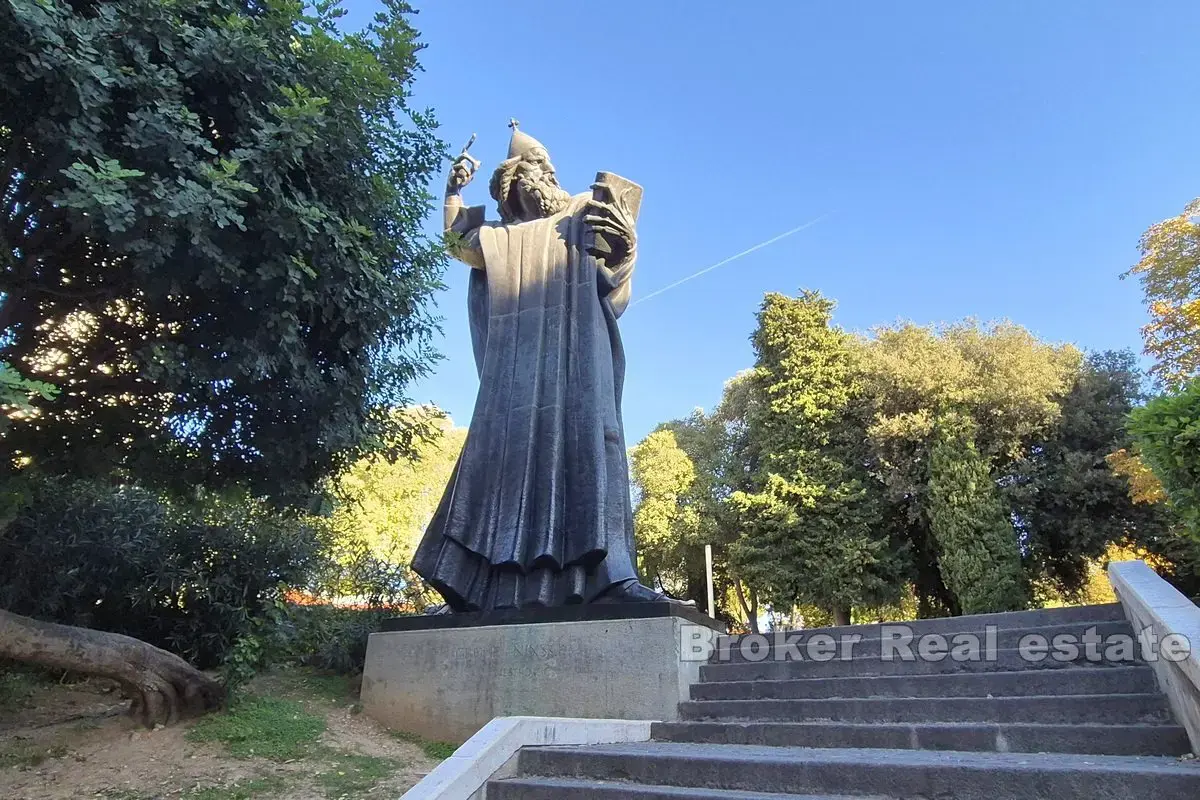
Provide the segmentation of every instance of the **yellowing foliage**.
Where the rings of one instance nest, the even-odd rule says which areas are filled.
[[[633,485],[640,498],[634,514],[634,522],[640,565],[649,580],[659,580],[669,591],[679,594],[685,587],[683,546],[689,534],[695,531],[698,525],[697,510],[683,503],[696,477],[695,467],[691,459],[678,444],[674,431],[660,430],[652,433],[629,451]]]
[[[1138,263],[1122,276],[1136,275],[1140,279],[1151,320],[1142,330],[1145,352],[1158,361],[1150,372],[1168,386],[1177,387],[1200,373],[1200,197],[1190,202],[1181,214],[1153,225],[1142,235],[1139,246],[1142,256]]]
[[[1123,448],[1106,457],[1106,461],[1113,472],[1126,478],[1129,483],[1130,498],[1136,503],[1151,504],[1165,502],[1167,497],[1161,482],[1139,455]]]
[[[1103,556],[1088,563],[1088,580],[1079,593],[1071,596],[1064,595],[1047,581],[1041,581],[1035,588],[1035,593],[1039,601],[1038,606],[1050,608],[1072,605],[1083,605],[1106,604],[1117,602],[1117,598],[1108,578],[1107,570],[1110,563],[1134,560],[1143,560],[1150,566],[1161,573],[1170,572],[1171,568],[1170,562],[1141,548],[1122,544],[1111,544]]]
[[[392,463],[381,457],[366,458],[357,462],[335,482],[336,495],[343,499],[332,515],[331,524],[341,539],[365,541],[375,557],[395,563],[408,563],[442,496],[466,437],[466,428],[456,427],[448,417],[437,422],[441,434],[430,440],[416,443],[417,456],[414,460],[402,459]]]
[[[876,397],[876,415],[870,434],[878,443],[927,440],[932,433],[935,419],[946,411],[967,412],[979,426],[979,443],[985,455],[1015,456],[1031,434],[1048,426],[1060,415],[1059,403],[1079,369],[1081,354],[1073,346],[1042,343],[1026,329],[1009,321],[983,326],[971,320],[939,328],[909,324],[877,329],[874,340],[865,346],[870,396]]]

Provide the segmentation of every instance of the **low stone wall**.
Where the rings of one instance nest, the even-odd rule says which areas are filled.
[[[707,632],[710,645],[717,633],[677,615],[655,617],[378,632],[370,635],[362,686],[363,711],[389,728],[411,732],[432,740],[464,742],[495,717],[518,715],[573,718],[674,720],[710,649],[697,659],[683,652],[697,631]]]
[[[1176,719],[1186,728],[1194,753],[1200,753],[1200,608],[1159,576],[1143,560],[1111,563],[1108,571],[1110,582],[1143,646],[1143,652],[1152,656],[1147,659],[1154,670],[1160,687],[1167,696]],[[1171,650],[1177,651],[1181,639],[1189,643],[1186,656],[1167,658],[1157,646],[1150,646],[1151,639],[1159,643],[1172,634]]]

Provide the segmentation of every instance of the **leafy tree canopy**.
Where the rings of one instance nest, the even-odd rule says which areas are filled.
[[[4,432],[5,450],[55,474],[108,475],[114,468],[143,481],[183,488],[237,483],[279,498],[301,498],[378,442],[403,450],[414,436],[406,421],[378,410],[403,405],[405,385],[431,362],[426,298],[438,284],[443,252],[419,230],[431,203],[425,189],[442,155],[431,114],[408,105],[420,45],[405,2],[390,0],[367,31],[348,35],[336,29],[337,3],[127,0],[3,0],[0,4],[0,327],[0,357],[25,376],[59,386],[60,397],[31,396],[33,411]]]
[[[1150,373],[1168,387],[1180,387],[1191,378],[1200,376],[1200,197],[1189,203],[1181,214],[1153,225],[1144,233],[1139,243],[1142,259],[1122,277],[1133,275],[1140,279],[1151,320],[1142,330],[1146,353],[1157,360]]]
[[[752,630],[757,624],[759,600],[754,588],[747,585],[729,557],[729,545],[741,535],[741,526],[736,513],[726,502],[733,493],[750,489],[756,479],[759,446],[753,441],[748,421],[758,400],[751,386],[751,371],[745,371],[726,382],[721,402],[711,413],[698,409],[685,418],[662,423],[651,435],[668,434],[674,437],[674,444],[690,461],[694,475],[687,489],[673,492],[675,507],[664,539],[656,522],[663,511],[664,481],[647,468],[653,460],[642,449],[669,449],[661,437],[652,446],[649,437],[630,452],[638,504],[635,510],[635,531],[642,565],[652,581],[655,576],[674,594],[691,600],[703,607],[707,599],[705,545],[713,545],[716,614],[725,620],[748,624]],[[669,543],[665,550],[654,541]]]
[[[1157,397],[1131,414],[1130,429],[1136,439],[1142,456],[1159,479],[1170,504],[1179,514],[1186,528],[1196,539],[1200,540],[1200,380],[1196,380],[1176,394]]]
[[[1131,351],[1109,351],[1088,355],[1062,403],[1058,421],[1031,442],[1022,458],[1008,466],[1001,477],[1024,548],[1028,571],[1036,578],[1048,579],[1062,596],[1072,597],[1084,590],[1093,575],[1097,559],[1106,558],[1113,544],[1144,544],[1166,534],[1169,523],[1164,509],[1156,503],[1161,497],[1146,480],[1149,470],[1128,452],[1132,442],[1125,423],[1130,410],[1143,401],[1143,376]],[[1137,473],[1141,495],[1132,494],[1125,474]]]
[[[689,455],[680,448],[671,429],[654,431],[630,451],[630,464],[634,490],[638,499],[634,520],[640,566],[646,577],[661,584],[675,595],[686,591],[687,575],[685,547],[693,541],[698,525],[697,508],[685,501],[695,482],[696,469]]]
[[[1073,346],[1043,343],[1019,325],[1006,323],[985,326],[969,321],[939,328],[906,324],[878,329],[866,348],[867,393],[873,398],[874,416],[870,434],[898,478],[909,474],[919,483],[925,472],[922,451],[927,451],[940,416],[951,412],[973,421],[975,446],[985,458],[1009,459],[1019,456],[1031,438],[1048,427],[1059,417],[1061,397],[1068,392],[1082,356]],[[912,491],[912,487],[896,483],[897,491]]]
[[[771,601],[786,608],[799,604],[825,605],[848,623],[850,606],[893,601],[902,589],[895,549],[890,548],[881,485],[869,471],[866,429],[868,407],[864,401],[860,351],[849,334],[830,324],[834,303],[813,291],[794,298],[769,293],[761,308],[753,341],[757,358],[750,389],[760,398],[748,420],[749,435],[762,455],[757,490],[737,492],[730,498],[742,522],[742,533],[733,550],[733,559]]]
[[[332,529],[342,541],[354,540],[364,542],[376,558],[405,564],[409,562],[437,507],[452,474],[466,437],[467,428],[455,427],[451,419],[425,408],[413,408],[395,413],[410,418],[401,424],[407,427],[435,427],[436,433],[415,442],[413,458],[391,461],[379,454],[373,454],[358,461],[336,479],[332,493],[338,502],[329,519]]]

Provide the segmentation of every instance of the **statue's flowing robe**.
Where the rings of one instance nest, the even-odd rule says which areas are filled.
[[[612,272],[587,252],[586,202],[588,194],[574,196],[565,210],[551,217],[518,223],[484,223],[470,231],[468,245],[482,251],[483,269],[472,269],[468,300],[471,331],[480,387],[464,448],[440,503],[416,553],[412,566],[458,611],[588,602],[615,583],[636,579],[632,516],[620,405],[625,361],[616,321],[628,303],[633,258]]]

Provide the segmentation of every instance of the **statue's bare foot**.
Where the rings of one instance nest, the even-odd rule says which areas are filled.
[[[695,607],[694,601],[681,601],[647,587],[635,580],[613,585],[608,591],[594,601],[598,603],[656,602],[667,602],[679,605]]]

